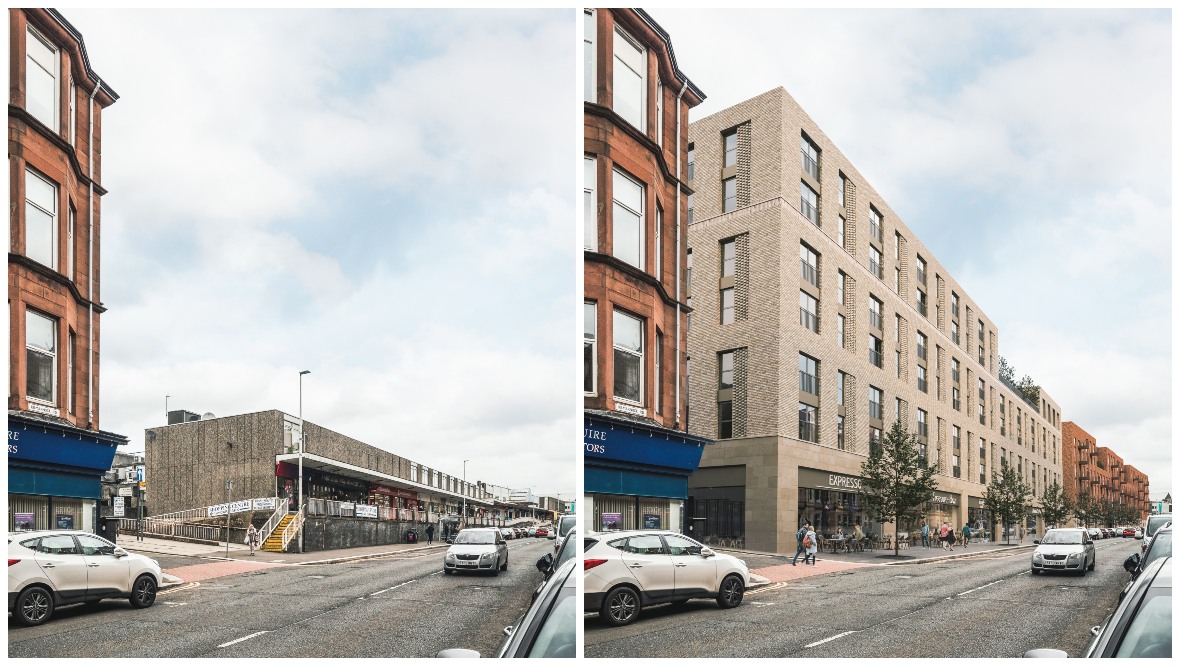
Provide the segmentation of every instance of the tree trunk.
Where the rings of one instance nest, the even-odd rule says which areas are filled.
[[[898,516],[896,513],[894,522],[895,528],[895,540],[894,538],[895,546],[895,558],[899,556],[899,542],[900,534],[897,529],[898,523]]]

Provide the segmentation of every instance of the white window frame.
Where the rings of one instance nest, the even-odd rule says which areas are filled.
[[[58,383],[57,371],[58,353],[58,320],[52,317],[36,311],[30,308],[25,309],[26,357],[29,352],[46,355],[51,361],[51,384],[50,391],[52,397],[48,400],[28,395],[29,384],[27,375],[24,390],[27,402],[57,407]],[[50,323],[54,349],[45,349],[30,343],[28,333],[30,317],[37,317]],[[27,372],[27,360],[26,362],[26,374]]]
[[[617,107],[612,99],[612,109],[624,120],[637,127],[641,132],[646,133],[647,83],[647,49],[629,35],[621,27],[616,26],[612,51],[614,60],[614,78],[612,90],[617,94],[621,87],[619,77],[620,72],[624,70],[638,74],[640,91],[638,124],[619,113]],[[623,43],[639,52],[641,63],[640,71],[636,72],[619,57],[619,50],[620,38]]]
[[[616,402],[633,405],[642,406],[645,387],[644,356],[644,343],[645,339],[644,320],[619,309],[614,309],[612,314],[612,345],[615,352],[619,352],[638,357],[639,363],[639,397],[638,401],[615,395],[612,386],[612,396]],[[615,344],[617,327],[613,323],[620,316],[634,320],[639,324],[640,342],[638,352]],[[617,373],[617,364],[613,364],[615,368]]]
[[[657,200],[656,209],[655,232],[655,269],[654,276],[658,282],[662,283],[662,238],[663,210]]]
[[[597,396],[597,377],[598,373],[597,360],[597,302],[584,301],[584,316],[583,347],[589,341],[591,357],[591,390],[587,393],[584,387],[584,395],[591,396]]]
[[[721,242],[721,277],[735,276],[736,272],[736,238],[730,238]],[[727,260],[725,254],[726,246],[733,248],[733,258],[732,262],[728,264],[728,273],[727,270]]]
[[[76,84],[71,74],[69,81],[69,122],[69,142],[72,147],[76,142]]]
[[[597,103],[596,87],[597,63],[597,51],[596,47],[597,25],[595,10],[587,8],[583,10],[584,74],[584,101]],[[589,27],[589,34],[586,33]]]
[[[26,168],[25,199],[26,204],[25,225],[25,256],[51,268],[57,271],[58,265],[58,239],[59,235],[57,214],[59,192],[57,184],[30,168]],[[50,238],[51,243],[49,263],[45,264],[37,258],[30,255],[28,246],[30,217],[27,212],[30,205],[39,211],[49,216]],[[35,178],[49,186],[52,190],[52,210],[46,210],[44,206],[29,198],[29,178]]]
[[[31,26],[27,26],[26,39],[26,67],[25,80],[26,110],[30,115],[46,125],[55,133],[60,134],[59,119],[59,97],[60,49],[50,40],[42,35]],[[33,67],[49,74],[53,82],[53,98],[51,102],[51,109],[52,117],[48,120],[35,114],[28,107],[28,99],[31,88],[29,84],[29,72],[33,71]],[[33,55],[28,47],[32,39],[40,43],[51,52],[53,60],[51,64],[40,63]]]
[[[67,408],[69,413],[75,413],[76,378],[74,372],[74,360],[76,340],[76,335],[72,330],[68,332],[67,341]]]
[[[597,201],[597,162],[595,157],[589,156],[584,156],[584,213],[586,217],[584,224],[584,249],[597,252],[598,228]],[[589,198],[589,211],[585,211],[587,194]]]
[[[654,359],[654,376],[655,386],[653,404],[654,413],[660,413],[661,407],[662,378],[661,375],[661,359],[663,343],[663,335],[657,329],[655,341]]]
[[[641,270],[645,270],[645,217],[646,189],[642,183],[617,168],[613,170],[612,191],[612,255],[626,263],[630,263],[618,256],[618,228],[614,206],[621,207],[627,212],[636,214],[638,218],[638,263],[634,265]],[[617,196],[617,185],[620,178],[632,183],[640,189],[639,198],[640,210],[636,211],[620,201]]]
[[[657,74],[656,101],[656,129],[657,133],[656,140],[657,144],[662,148],[665,142],[664,135],[664,124],[663,120],[664,110],[664,87],[659,79]]]
[[[65,272],[72,282],[76,279],[76,272],[74,254],[74,250],[76,226],[76,208],[71,204],[68,209],[67,249],[67,263]]]

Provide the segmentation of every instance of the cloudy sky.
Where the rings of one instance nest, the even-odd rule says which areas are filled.
[[[580,376],[575,336],[578,241],[575,224],[575,13],[572,9],[522,12],[310,11],[73,11],[64,13],[84,36],[93,68],[122,96],[104,115],[102,278],[102,428],[131,437],[130,450],[143,450],[144,428],[163,425],[166,394],[171,408],[224,416],[270,409],[298,413],[298,371],[311,370],[302,387],[305,419],[458,476],[468,458],[468,479],[571,496],[575,490]]]
[[[709,97],[690,117],[700,118],[779,86],[786,88],[1000,328],[1000,350],[1020,375],[1030,374],[1062,407],[1062,420],[1073,420],[1149,477],[1153,499],[1171,491],[1171,247],[1171,19],[1169,11],[679,11],[654,8],[649,12],[670,34],[679,66]]]

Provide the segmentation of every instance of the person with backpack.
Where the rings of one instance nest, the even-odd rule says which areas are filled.
[[[801,544],[806,548],[806,553],[804,563],[806,564],[809,557],[813,566],[816,566],[816,554],[818,550],[818,546],[816,534],[811,525],[808,525],[806,533]]]
[[[965,523],[962,529],[963,543],[965,549],[969,543],[971,536],[971,529],[969,524]]]
[[[921,535],[922,545],[925,547],[930,547],[930,526],[923,520],[921,527]]]
[[[806,562],[806,550],[803,545],[803,541],[809,526],[809,524],[804,520],[796,534],[797,546],[797,550],[792,561],[793,566],[797,566],[797,560],[800,554],[805,554],[805,564]]]

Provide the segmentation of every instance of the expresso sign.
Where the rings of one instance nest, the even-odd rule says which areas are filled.
[[[861,491],[862,481],[860,477],[838,474],[825,471],[803,468],[799,468],[799,488],[829,489],[855,493]]]

